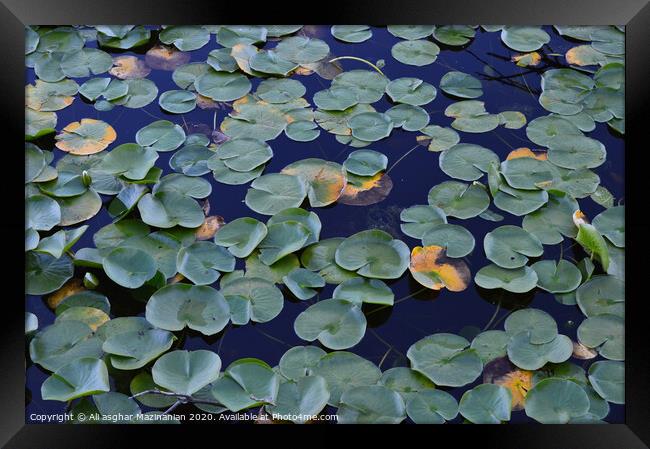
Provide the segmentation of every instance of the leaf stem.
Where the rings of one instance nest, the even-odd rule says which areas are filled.
[[[335,58],[328,61],[330,63],[332,63],[341,60],[354,60],[359,61],[365,63],[370,66],[379,73],[383,76],[385,77],[385,75],[380,68],[376,66],[376,65],[365,59],[353,56],[342,56]]]

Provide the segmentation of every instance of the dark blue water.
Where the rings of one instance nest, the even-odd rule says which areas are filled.
[[[382,370],[397,366],[409,366],[405,354],[411,344],[428,335],[439,332],[449,332],[463,335],[470,340],[491,321],[491,328],[503,329],[503,321],[512,308],[529,306],[547,311],[557,320],[559,331],[575,340],[577,327],[584,318],[577,306],[560,305],[552,295],[542,291],[520,295],[480,290],[473,283],[462,293],[425,290],[407,273],[400,280],[388,282],[397,300],[411,296],[390,308],[364,307],[368,321],[368,329],[362,341],[350,350],[378,364],[383,358]],[[540,73],[534,72],[512,79],[521,85],[517,86],[482,78],[486,66],[505,76],[529,71],[509,61],[514,52],[502,44],[498,33],[478,31],[471,43],[462,49],[443,46],[436,62],[424,67],[407,66],[393,59],[389,50],[399,39],[389,34],[385,28],[373,28],[373,37],[364,43],[346,44],[331,37],[328,26],[308,27],[308,34],[327,41],[334,56],[353,55],[373,62],[382,59],[386,62],[382,70],[390,79],[408,76],[420,78],[438,87],[441,76],[451,70],[463,71],[482,79],[484,95],[480,99],[491,113],[509,110],[521,111],[529,120],[548,114],[536,101],[540,91]],[[380,228],[403,240],[411,248],[422,243],[401,233],[399,215],[403,208],[416,204],[427,204],[428,189],[449,179],[438,167],[438,155],[420,146],[389,172],[395,186],[389,196],[378,204],[362,207],[339,204],[314,209],[323,224],[321,238],[344,237],[369,228]],[[297,301],[284,289],[286,301],[282,313],[270,322],[228,327],[218,335],[207,337],[186,329],[181,340],[184,349],[208,349],[218,352],[225,367],[234,360],[244,357],[257,357],[274,366],[290,347],[309,344],[296,336],[293,330],[294,319],[313,302]],[[212,129],[214,111],[198,109],[186,114],[176,115],[165,113],[155,101],[142,109],[129,109],[118,106],[111,111],[101,113],[78,97],[72,105],[58,112],[58,129],[81,118],[97,118],[109,123],[118,132],[115,145],[135,141],[135,132],[156,119],[167,119],[186,127],[201,123]],[[306,143],[295,142],[282,135],[269,143],[275,152],[264,173],[277,172],[291,162],[310,157],[317,157],[342,163],[353,148],[338,143],[332,135],[322,131],[318,140]],[[602,142],[607,148],[607,162],[597,169],[601,182],[618,200],[624,198],[624,139],[608,130],[607,124],[597,124],[596,130],[586,134]],[[210,199],[211,215],[222,215],[227,222],[246,215],[264,221],[269,219],[250,210],[243,202],[248,185],[230,186],[215,182],[211,174],[206,174],[213,187]],[[461,133],[461,142],[478,144],[491,149],[503,160],[511,150],[522,146],[535,147],[526,137],[525,127],[515,131],[499,127],[495,131],[479,134]],[[488,263],[482,248],[483,236],[496,227],[507,224],[521,225],[521,218],[502,212],[506,219],[498,223],[488,222],[478,217],[467,220],[449,219],[450,223],[462,224],[475,236],[476,248],[466,260],[473,274]],[[64,411],[65,403],[41,400],[40,386],[49,374],[35,365],[27,368],[27,393],[26,420],[33,413],[54,413]],[[386,154],[391,165],[415,145],[416,133],[395,129],[389,137],[368,147]],[[144,304],[130,297],[126,291],[104,289],[105,284],[98,289],[108,295],[112,308],[111,316],[144,315]],[[452,120],[442,114],[446,107],[456,101],[439,90],[436,99],[424,107],[431,116],[430,124],[450,127]],[[40,328],[53,323],[55,316],[40,297],[27,296],[26,309],[38,315]],[[91,226],[74,248],[93,247],[92,234],[112,221],[103,207],[101,212],[87,223]],[[563,54],[578,43],[561,38],[551,27],[545,27],[552,39],[546,52]],[[329,86],[330,82],[315,75],[295,77],[307,87],[306,99],[310,101],[314,93]],[[169,71],[152,70],[148,78],[156,83],[160,93],[177,88]],[[128,384],[135,371],[113,377],[114,389],[128,394]],[[207,46],[192,53],[191,62],[205,62],[208,52],[219,47],[213,38]],[[579,200],[581,209],[592,218],[604,209],[588,198]],[[611,404],[611,411],[606,421],[614,423],[624,422],[624,407]],[[564,257],[579,260],[585,255],[564,240]],[[167,164],[172,153],[161,153],[156,165],[168,173],[172,171]],[[558,258],[561,245],[545,246],[544,258]],[[342,60],[343,69],[370,69],[364,63]],[[522,411],[512,413],[512,422],[532,422]],[[373,107],[382,112],[393,106],[385,97]],[[447,389],[458,399],[470,386]],[[322,300],[330,297],[334,287],[328,284],[319,295]],[[220,109],[217,113],[217,126],[229,112]],[[570,360],[587,369],[591,361]],[[34,82],[33,69],[27,69],[27,82]],[[42,148],[50,148],[52,141],[38,142]],[[55,161],[66,153],[54,149]],[[136,52],[119,53],[143,55],[147,47]],[[253,79],[253,92],[260,80]],[[266,48],[274,47],[276,42],[268,42]],[[238,269],[243,268],[243,261],[238,261]],[[75,79],[80,85],[87,79]]]

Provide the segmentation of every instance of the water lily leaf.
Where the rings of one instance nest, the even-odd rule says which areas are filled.
[[[125,25],[123,26],[97,26],[97,39],[100,46],[121,49],[128,49],[140,46],[146,44],[150,39],[151,35],[150,30],[142,26]]]
[[[189,144],[176,151],[169,161],[170,167],[176,171],[181,172],[189,176],[200,176],[209,172],[208,161],[215,154],[213,150],[201,144]]]
[[[57,148],[75,155],[85,155],[97,153],[103,150],[116,139],[116,132],[112,127],[103,121],[85,118],[78,122],[73,122],[64,127],[61,133],[56,136],[56,144]]]
[[[43,112],[57,111],[68,107],[74,100],[75,96],[79,90],[78,84],[72,80],[66,79],[61,81],[50,83],[40,80],[36,80],[34,84],[26,86],[25,91],[25,105],[31,110]]]
[[[71,362],[55,371],[49,378],[45,380],[41,386],[41,396],[46,400],[70,401],[77,398],[109,391],[110,389],[108,374],[106,366],[102,360],[90,357],[82,357]]]
[[[475,242],[474,238],[471,233],[461,226],[443,223],[433,227],[421,236],[422,242],[425,247],[432,246],[438,246],[444,248],[446,256],[453,258],[461,258],[471,253],[474,248]]]
[[[446,420],[453,420],[458,414],[458,404],[455,398],[448,393],[437,388],[436,390],[428,390],[421,392],[413,397],[407,404],[407,415],[417,424],[444,424]]]
[[[112,59],[112,65],[115,65],[110,69],[109,73],[117,78],[124,80],[127,79],[137,79],[144,78],[151,72],[151,68],[147,66],[147,64],[136,56],[128,55],[121,56],[118,56]]]
[[[477,78],[465,73],[456,71],[452,71],[445,74],[440,81],[440,88],[447,94],[462,98],[477,98],[483,95],[483,92],[481,83]]]
[[[334,87],[316,92],[313,98],[314,104],[321,109],[331,111],[343,111],[359,103],[356,98],[356,91],[348,87],[338,87],[334,86]]]
[[[606,160],[606,151],[604,145],[600,142],[592,138],[581,136],[558,136],[550,139],[548,143],[549,148],[548,153],[548,160],[554,164],[564,168],[574,169],[587,168],[594,168],[600,166]]]
[[[344,42],[353,43],[358,43],[366,41],[372,37],[372,30],[366,25],[333,25],[330,30],[331,33],[335,38]]]
[[[498,115],[491,114],[486,111],[483,102],[475,100],[465,100],[449,105],[445,110],[445,116],[455,118],[451,125],[455,129],[465,132],[474,133],[481,133],[491,131],[500,125],[500,119]]]
[[[463,219],[471,218],[478,215],[486,210],[489,205],[489,197],[486,191],[481,187],[475,184],[466,184],[456,181],[446,181],[435,186],[429,191],[428,198],[429,204],[440,208],[444,211],[446,215]]]
[[[81,286],[81,290],[73,291],[66,296],[61,298],[55,299],[55,295],[51,295],[48,299],[48,304],[50,307],[54,306],[57,316],[69,309],[77,307],[84,308],[93,308],[102,311],[105,315],[109,315],[110,311],[110,304],[107,297],[100,293],[90,290],[83,290]]]
[[[57,122],[57,116],[55,112],[43,112],[34,110],[29,108],[25,108],[25,140],[34,140],[48,134],[54,133]]]
[[[435,99],[437,92],[436,88],[430,84],[418,78],[404,77],[390,81],[386,87],[386,93],[390,96],[392,100],[398,103],[402,103],[419,106],[429,103]]]
[[[588,348],[597,348],[600,355],[607,359],[621,361],[625,359],[624,342],[624,319],[615,315],[602,314],[604,315],[593,316],[586,319],[582,322],[578,328],[577,335],[580,342]]]
[[[172,333],[164,330],[156,329],[144,331],[134,331],[121,333],[110,337],[104,341],[102,348],[104,352],[110,354],[111,363],[115,368],[123,370],[131,370],[140,368],[170,349],[175,338]]]
[[[31,360],[49,371],[55,371],[69,364],[77,359],[85,357],[102,357],[101,340],[92,336],[92,330],[84,323],[74,320],[63,320],[55,323],[44,328],[36,334],[30,342],[29,351]]]
[[[617,247],[621,248],[625,246],[625,206],[615,206],[617,207],[612,207],[602,212],[594,218],[593,225],[598,232],[604,236]]]
[[[223,295],[216,290],[208,286],[196,286],[178,283],[165,286],[153,294],[147,303],[146,312],[147,321],[160,328],[172,331],[177,331],[187,327],[200,332],[205,335],[213,335],[221,331],[226,325],[230,318],[228,305]]]
[[[392,121],[396,128],[400,127],[406,131],[414,131],[423,130],[428,124],[430,119],[428,114],[422,107],[402,103],[394,106],[387,110],[386,113]]]
[[[284,209],[291,207],[299,207],[307,194],[306,188],[301,177],[278,173],[276,174],[268,174],[254,180],[250,188],[247,193],[245,201],[247,206],[256,212],[268,215],[272,215]]]
[[[281,57],[274,50],[269,50],[267,51],[260,51],[256,53],[250,58],[249,62],[251,69],[262,73],[286,76],[299,66],[295,63]]]
[[[231,319],[233,324],[242,325],[246,324],[251,320],[255,322],[266,322],[272,320],[282,311],[284,298],[281,291],[271,282],[265,279],[254,277],[246,277],[233,280],[222,287],[221,291],[230,306]]]
[[[506,348],[509,336],[504,331],[496,330],[489,330],[480,333],[473,339],[470,347],[478,353],[485,365],[498,358],[506,356]]]
[[[300,249],[305,245],[311,234],[311,232],[308,227],[297,221],[290,220],[272,224],[267,227],[268,233],[258,246],[260,253],[259,258],[265,265],[271,265],[287,255]]]
[[[563,236],[570,237],[575,237],[577,234],[577,228],[573,222],[572,215],[574,211],[578,209],[578,203],[571,197],[567,195],[549,195],[547,204],[543,207],[525,216],[522,223],[522,227],[527,231],[537,237],[542,243],[547,245],[561,243],[563,240]]]
[[[543,251],[543,247],[540,241],[536,237],[519,227],[510,225],[506,225],[498,228],[486,234],[484,241],[484,249],[489,260],[504,268],[516,268],[524,266],[528,261],[528,257],[537,257],[542,255]]]
[[[26,222],[26,228],[31,228],[38,231],[44,230],[45,231],[49,230],[60,223],[61,217],[61,211],[59,206],[56,201],[44,195],[37,194],[29,196],[26,201],[26,208],[25,212]]]
[[[346,270],[337,265],[335,261],[335,253],[343,238],[329,238],[311,245],[302,252],[301,261],[304,267],[312,271],[318,271],[327,283],[339,284],[348,279],[357,277],[355,272]]]
[[[433,37],[438,41],[444,44],[452,46],[459,46],[464,45],[470,41],[475,35],[475,28],[467,25],[444,25],[442,26],[435,26],[433,33]]]
[[[316,62],[326,57],[329,53],[329,46],[323,41],[319,39],[300,36],[294,36],[283,39],[275,48],[278,56],[298,64],[303,64]]]
[[[267,28],[263,26],[243,25],[221,26],[217,33],[217,42],[225,47],[233,47],[238,44],[253,44],[267,41],[266,40],[267,34]]]
[[[25,281],[26,286],[25,290],[28,295],[43,295],[57,290],[63,286],[63,284],[71,278],[73,274],[73,267],[71,259],[66,254],[58,258],[46,253],[40,253],[31,251],[26,254]]]
[[[123,81],[127,87],[127,91],[125,95],[110,101],[115,104],[134,109],[139,109],[149,104],[154,101],[158,94],[158,89],[155,84],[155,83],[147,79],[128,79]]]
[[[498,208],[517,216],[521,216],[529,214],[539,209],[547,203],[550,195],[545,191],[535,191],[515,189],[503,184],[499,187],[494,199],[494,205]]]
[[[372,176],[386,169],[388,161],[388,159],[384,154],[371,150],[358,150],[350,153],[343,165],[346,171],[361,176]]]
[[[297,335],[304,340],[311,341],[318,339],[322,344],[331,349],[337,350],[350,348],[360,342],[365,333],[366,325],[366,319],[358,305],[342,299],[330,299],[317,302],[299,315],[294,324],[294,329]]]
[[[220,228],[215,235],[215,244],[226,247],[233,256],[241,258],[247,257],[267,235],[267,229],[265,225],[257,220],[247,217],[236,219]]]
[[[378,382],[381,376],[381,372],[375,364],[353,353],[342,351],[336,351],[323,356],[313,370],[313,374],[321,376],[326,380],[330,394],[329,405],[336,406],[340,405],[342,395],[346,391],[356,387],[374,385]]]
[[[163,152],[172,151],[180,147],[185,140],[186,135],[182,127],[166,120],[158,120],[140,129],[136,134],[136,142],[141,146]]]
[[[138,209],[144,222],[152,226],[163,228],[171,228],[178,225],[189,228],[195,228],[202,225],[204,218],[204,214],[198,203],[193,199],[174,191],[164,191],[154,194],[147,194],[142,197],[138,203]]]
[[[255,93],[263,100],[272,103],[284,104],[304,96],[306,92],[306,88],[300,81],[292,79],[272,78],[264,80],[259,84]]]
[[[136,180],[143,179],[154,165],[156,160],[158,159],[158,155],[154,149],[142,147],[136,144],[128,143],[116,147],[102,160],[101,169],[114,175],[122,175],[129,179]]]
[[[145,55],[145,61],[147,65],[153,69],[168,71],[173,71],[179,67],[188,63],[191,57],[190,53],[176,50],[175,48],[163,45],[156,45],[148,50]]]
[[[217,151],[216,157],[222,160],[227,167],[233,170],[241,172],[247,172],[252,170],[270,160],[273,156],[273,152],[270,146],[263,141],[253,138],[242,137],[230,140],[222,144]]]
[[[103,266],[106,273],[111,280],[124,287],[129,288],[137,288],[141,286],[155,275],[156,271],[156,264],[152,257],[147,253],[139,249],[126,247],[126,248],[119,247],[115,249],[106,255],[103,260]]]
[[[215,101],[232,101],[242,97],[248,93],[251,89],[251,83],[244,75],[238,74],[231,74],[222,72],[218,72],[211,70],[197,77],[195,83],[195,87],[200,94]]]
[[[406,410],[404,402],[399,394],[381,385],[374,385],[372,386],[359,386],[348,389],[341,395],[340,402],[340,406],[338,410],[339,422],[343,424],[398,424],[406,418]]]
[[[462,291],[467,288],[471,275],[467,266],[463,261],[447,257],[445,249],[440,246],[425,246],[423,247],[415,246],[412,251],[409,269],[415,280],[425,287],[435,290],[446,288],[452,291]]]
[[[425,40],[409,40],[399,42],[391,48],[391,54],[395,59],[404,64],[416,66],[423,66],[431,64],[437,59],[440,49],[435,43]]]
[[[182,248],[178,253],[176,263],[179,273],[197,285],[207,285],[216,282],[220,275],[220,271],[227,272],[233,271],[235,266],[235,259],[226,249],[218,246],[211,242],[199,241],[187,247]]]
[[[499,162],[499,158],[495,153],[488,149],[478,145],[468,144],[457,144],[442,153],[439,159],[439,164],[442,171],[451,177],[467,181],[472,181],[478,179],[483,176],[490,164]]]
[[[303,25],[264,25],[267,31],[267,37],[281,37],[287,35],[292,34],[302,29]]]
[[[578,385],[572,381],[560,379],[547,379],[540,382],[532,389],[529,392],[526,399],[526,414],[539,422],[550,424],[561,424],[566,423],[573,418],[580,417],[588,412],[590,403],[586,392]]]
[[[246,267],[245,277],[252,277],[265,279],[275,283],[283,283],[282,278],[287,275],[296,268],[300,267],[300,263],[298,257],[294,254],[290,254],[282,258],[276,262],[270,265],[263,263],[259,258],[260,252],[256,250],[250,256],[245,259]],[[222,281],[222,285],[225,285],[226,281],[226,275]],[[231,280],[229,277],[228,282]]]
[[[336,250],[335,260],[338,265],[347,270],[354,271],[363,276],[371,278],[395,279],[401,276],[408,266],[409,258],[409,249],[402,241],[393,239],[388,233],[378,230],[367,230],[354,234],[343,241]]]
[[[387,370],[383,373],[379,383],[396,392],[400,395],[406,404],[420,396],[422,393],[426,393],[433,390],[435,386],[430,380],[421,374],[407,367],[395,367]],[[435,410],[429,410],[430,413]]]
[[[167,91],[161,94],[159,98],[159,104],[162,109],[170,113],[181,114],[192,111],[196,106],[196,94],[192,92],[183,90],[170,90],[172,91]]]
[[[422,129],[422,132],[427,136],[431,138],[429,143],[428,150],[430,151],[439,152],[444,151],[459,143],[460,139],[459,135],[455,130],[434,125],[429,125]]]
[[[189,395],[193,394],[209,383],[217,380],[221,365],[221,361],[218,355],[212,351],[202,350],[191,351],[177,350],[166,354],[159,358],[153,366],[152,371],[152,376],[155,383],[175,393]]]
[[[502,386],[493,384],[483,384],[465,392],[462,397],[459,403],[459,411],[461,415],[474,424],[498,424],[502,422],[510,420],[512,394],[508,389]]]
[[[317,294],[316,288],[320,288],[325,286],[325,280],[318,274],[302,268],[296,268],[281,279],[294,296],[302,300],[310,299]]]
[[[66,309],[57,315],[55,322],[60,322],[69,320],[82,322],[90,327],[92,331],[96,331],[101,325],[110,320],[110,317],[103,311],[93,307],[79,306],[74,306]]]
[[[389,305],[393,306],[394,295],[391,289],[382,281],[375,279],[352,278],[343,282],[336,287],[332,295],[334,299],[346,300],[359,306],[363,303]]]
[[[297,208],[288,208],[277,213],[270,218],[267,223],[269,227],[274,224],[292,221],[300,223],[308,229],[310,233],[305,245],[309,245],[318,241],[322,226],[320,219],[314,212],[309,212],[303,209]]]
[[[514,50],[522,52],[528,52],[538,50],[545,44],[550,43],[550,36],[543,30],[539,27],[527,26],[504,26],[501,32],[501,38],[504,44]]]
[[[268,364],[258,359],[247,358],[234,361],[226,370],[223,376],[214,383],[211,391],[214,398],[233,412],[256,406],[271,403],[276,403],[280,385],[279,377]]]
[[[203,178],[189,176],[176,173],[172,173],[162,178],[159,182],[154,185],[153,192],[155,194],[159,192],[176,192],[194,198],[205,198],[209,196],[212,190],[211,184]]]
[[[506,269],[494,264],[490,264],[480,269],[476,274],[474,280],[478,286],[488,289],[495,289],[500,288],[515,293],[525,293],[535,288],[537,281],[537,276],[535,272],[532,268],[526,266],[514,269]]]
[[[159,37],[160,41],[166,44],[172,44],[181,51],[189,51],[196,50],[206,45],[210,39],[210,32],[205,28],[201,26],[192,26],[186,25],[184,26],[169,26],[165,28],[160,32]]]
[[[570,262],[562,259],[557,262],[550,260],[538,261],[530,267],[537,273],[538,279],[538,287],[543,289],[552,293],[565,293],[573,291],[580,285],[582,278],[580,271],[577,267]]]
[[[431,25],[388,25],[387,30],[393,35],[400,38],[410,40],[422,39],[430,36],[433,32],[435,27]]]
[[[306,142],[314,140],[320,136],[320,130],[317,129],[317,125],[313,122],[308,120],[300,120],[289,123],[286,128],[285,131],[286,136],[293,140],[301,142]]]
[[[357,114],[348,119],[348,124],[351,130],[352,136],[363,141],[373,142],[389,136],[394,126],[393,122],[388,115],[375,112],[366,112],[364,113]]]
[[[613,276],[603,275],[599,275],[593,277],[578,288],[576,292],[576,299],[581,310],[585,316],[589,317],[604,314],[612,314],[620,317],[624,316],[625,287],[623,281]]]
[[[294,346],[286,352],[281,358],[278,365],[281,374],[288,379],[295,380],[311,375],[315,366],[319,363],[320,359],[328,353],[316,346]]]
[[[344,88],[350,91],[358,103],[373,103],[379,101],[383,96],[388,83],[387,78],[376,72],[365,70],[350,70],[342,73],[336,76],[332,81],[331,89],[337,89]],[[369,111],[358,111],[349,111],[351,116],[355,115],[359,112],[370,112]]]
[[[593,258],[599,261],[605,271],[607,271],[609,266],[609,252],[607,244],[605,240],[595,227],[588,222],[585,215],[580,210],[576,210],[573,214],[573,221],[578,228],[578,232],[575,239],[587,252]]]
[[[91,48],[83,48],[78,51],[66,53],[61,60],[60,67],[61,71],[69,78],[84,78],[93,75],[97,75],[106,72],[111,68],[113,61],[110,55],[102,50]]]
[[[440,225],[447,223],[447,219],[443,210],[436,206],[424,205],[416,205],[405,209],[400,214],[400,220],[404,222],[400,225],[403,233],[411,237],[420,239],[426,234]]]
[[[334,202],[338,199],[346,184],[346,176],[342,166],[333,162],[325,161],[321,159],[313,158],[309,158],[287,165],[281,172],[282,176],[292,175],[302,180],[307,187],[307,195],[312,207],[322,207],[330,204]],[[298,203],[288,207],[298,207]],[[252,186],[255,187],[256,180]]]
[[[592,364],[589,369],[589,381],[598,395],[609,402],[616,404],[625,404],[625,377],[624,375],[625,367],[623,362],[609,361],[605,361],[598,361]]]
[[[538,345],[551,342],[558,334],[557,326],[554,319],[547,313],[538,309],[523,309],[512,313],[506,320],[504,324],[505,330],[508,335],[512,337],[522,332],[528,333],[530,343]]]
[[[546,343],[538,344],[531,343],[532,334],[528,331],[523,331],[511,337],[508,343],[507,350],[508,357],[510,361],[520,368],[527,370],[537,370],[549,362],[556,363],[560,363],[565,361],[571,357],[573,350],[573,346],[571,340],[564,335],[558,334],[550,341]]]
[[[330,394],[325,379],[320,376],[310,376],[301,378],[295,381],[291,381],[280,384],[276,400],[274,405],[267,405],[266,410],[273,414],[296,417],[291,419],[295,424],[302,424],[307,422],[310,416],[314,416],[321,412],[327,404]]]
[[[468,348],[470,344],[465,338],[456,335],[444,333],[438,333],[426,337],[413,344],[408,350],[407,355],[413,369],[423,374],[437,385],[442,386],[462,386],[473,382],[481,373],[483,365],[479,356],[474,350]]]

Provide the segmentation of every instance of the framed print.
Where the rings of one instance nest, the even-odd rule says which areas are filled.
[[[3,317],[3,444],[11,448],[113,446],[140,433],[166,439],[178,426],[197,425],[198,432],[254,426],[261,432],[357,432],[362,424],[378,431],[434,432],[454,443],[476,441],[489,447],[600,448],[648,446],[649,358],[642,306],[648,224],[644,217],[643,113],[647,99],[649,8],[645,2],[497,3],[354,2],[312,18],[284,7],[273,14],[240,15],[241,5],[162,1],[155,6],[70,0],[46,4],[6,1],[1,9],[5,41],[4,104],[6,148],[3,234],[12,245],[5,273],[10,288]],[[24,227],[25,249],[18,249]]]

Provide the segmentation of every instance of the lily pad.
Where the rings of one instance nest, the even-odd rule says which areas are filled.
[[[329,299],[317,302],[299,315],[294,324],[294,329],[297,335],[304,340],[311,341],[318,339],[324,346],[335,350],[346,349],[356,345],[364,337],[366,326],[366,320],[359,306],[343,299]]]
[[[338,246],[335,255],[336,263],[343,268],[351,271],[355,271],[362,276],[373,278],[388,279],[394,279],[400,277],[408,266],[409,256],[408,247],[402,241],[393,239],[388,233],[378,230],[370,230],[357,233],[349,237]]]
[[[578,268],[573,264],[561,258],[557,263],[552,260],[545,260],[534,263],[531,267],[537,273],[538,279],[538,287],[543,289],[552,293],[567,293],[576,289],[582,283],[582,277]]]
[[[70,401],[77,398],[109,391],[110,389],[108,374],[106,366],[102,360],[90,357],[82,357],[71,362],[55,371],[49,378],[45,380],[41,386],[41,396],[46,400]]]
[[[621,361],[625,359],[624,336],[624,321],[620,316],[604,314],[590,317],[584,320],[578,328],[577,334],[579,342],[589,348],[597,348],[600,355],[607,359],[612,360]]]
[[[425,246],[423,247],[415,246],[412,251],[409,269],[415,280],[425,287],[435,290],[446,288],[452,291],[462,291],[466,289],[469,283],[471,276],[469,269],[463,261],[447,257],[445,249],[440,246]]]
[[[524,266],[528,261],[530,257],[537,257],[543,254],[543,247],[540,241],[535,237],[520,227],[509,225],[504,225],[486,234],[484,241],[484,248],[488,259],[495,263],[501,267],[510,269]]]
[[[466,73],[456,71],[452,71],[445,74],[440,81],[440,88],[446,93],[453,96],[461,98],[477,98],[483,95],[482,84],[478,79]]]
[[[159,358],[153,366],[152,371],[152,376],[155,383],[175,393],[189,395],[195,393],[208,384],[218,379],[221,361],[218,355],[213,352],[205,350],[188,351],[182,350],[177,350],[166,354]]]
[[[623,362],[610,361],[606,360],[593,363],[590,367],[588,372],[589,376],[589,381],[598,395],[609,402],[616,404],[625,404],[625,367]]]
[[[480,214],[488,208],[489,204],[489,197],[486,191],[481,187],[475,184],[466,184],[456,181],[445,181],[432,188],[429,192],[428,196],[429,204],[440,208],[444,211],[446,215],[463,219],[471,218]]]
[[[222,287],[221,292],[226,299],[230,307],[231,319],[234,324],[242,325],[247,324],[250,320],[263,323],[271,320],[279,314],[283,307],[283,303],[284,299],[281,291],[271,282],[265,279],[253,277],[245,277],[243,278],[235,279]]]
[[[450,177],[466,181],[472,181],[481,178],[487,171],[490,164],[499,162],[499,158],[495,153],[488,149],[478,145],[468,144],[457,144],[442,153],[439,158],[439,164],[442,171]]]
[[[535,288],[537,281],[537,275],[533,269],[526,266],[513,269],[506,269],[494,264],[490,264],[480,269],[476,274],[474,280],[478,286],[487,289],[495,289],[499,288],[514,293],[525,293]]]
[[[404,402],[399,394],[383,386],[377,385],[372,386],[360,386],[349,389],[342,394],[340,400],[340,405],[338,410],[339,422],[343,424],[397,424],[404,420],[406,416],[406,410]]]
[[[435,43],[425,40],[408,40],[399,42],[392,47],[391,52],[392,55],[395,59],[404,64],[416,66],[423,66],[431,64],[437,59],[440,49]]]
[[[510,420],[511,406],[512,396],[509,390],[504,387],[493,384],[483,384],[465,392],[462,397],[459,403],[459,413],[469,421],[475,424],[497,424]]]

